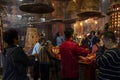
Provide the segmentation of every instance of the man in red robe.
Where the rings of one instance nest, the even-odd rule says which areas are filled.
[[[60,50],[62,65],[62,76],[63,80],[79,80],[79,65],[78,60],[79,62],[79,56],[87,56],[87,55],[90,51],[85,49],[81,47],[75,42],[72,40],[73,35],[74,31],[72,28],[67,28],[64,32],[66,40],[60,45]]]

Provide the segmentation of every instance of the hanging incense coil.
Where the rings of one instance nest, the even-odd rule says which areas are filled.
[[[105,17],[101,12],[97,11],[83,11],[85,12],[81,12],[76,15],[80,17],[93,18],[91,17],[96,17],[100,18]]]
[[[61,19],[50,19],[52,20],[47,20],[44,22],[39,22],[41,21],[35,22],[31,22],[27,24],[31,25],[51,25],[55,23],[62,23],[64,21]]]
[[[31,17],[35,15],[33,14],[27,13],[22,15],[24,17]]]
[[[120,12],[120,10],[116,10],[118,11],[110,11],[106,14],[109,15],[116,12]]]
[[[23,11],[29,13],[34,13],[41,14],[50,13],[54,11],[54,8],[46,4],[42,3],[25,3],[23,4],[19,7],[21,11]]]
[[[37,21],[39,22],[32,22],[28,23],[28,25],[51,25],[52,24],[49,20],[44,22]],[[38,27],[39,26],[37,26],[37,27]]]
[[[88,19],[88,17],[81,17],[77,18],[77,21],[82,21]]]
[[[75,19],[65,19],[64,18],[63,23],[67,24],[71,24],[76,22],[77,20],[77,18],[73,18]]]
[[[105,17],[99,10],[99,4],[100,6],[99,0],[90,0],[92,1],[87,0],[83,0],[83,1],[80,11],[77,15],[77,16],[81,17],[90,18],[94,18],[95,17],[100,18]]]
[[[51,19],[50,22],[54,23],[58,23],[57,22],[59,23],[60,21],[62,24],[63,20],[61,19]]]

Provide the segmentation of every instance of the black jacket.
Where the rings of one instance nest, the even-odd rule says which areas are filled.
[[[23,49],[14,45],[12,45],[4,49],[3,53],[2,54],[3,71],[3,79],[1,80],[27,80],[28,79],[27,76],[27,69],[30,64],[30,61],[26,54],[24,53]]]

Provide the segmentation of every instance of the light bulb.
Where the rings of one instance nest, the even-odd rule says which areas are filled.
[[[80,26],[83,26],[83,24],[84,23],[80,22]]]
[[[96,22],[95,20],[95,24],[98,24],[97,20]]]
[[[76,27],[76,24],[74,24],[74,27]]]
[[[73,2],[76,2],[76,0],[73,0]]]
[[[85,23],[88,23],[88,20],[85,20]]]

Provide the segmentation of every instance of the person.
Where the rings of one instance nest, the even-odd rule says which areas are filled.
[[[64,39],[60,34],[60,32],[57,32],[55,38],[53,40],[53,45],[56,46],[60,46],[61,44],[64,40]]]
[[[38,56],[39,58],[40,70],[41,76],[41,80],[49,80],[49,76],[50,66],[50,62],[49,55],[51,55],[49,51],[48,52],[48,48],[52,43],[51,42],[47,40],[45,43],[40,46],[40,51]]]
[[[92,47],[95,43],[97,38],[95,35],[96,32],[95,31],[91,31],[89,37],[88,36],[89,40],[88,45],[91,52],[92,52]]]
[[[101,39],[97,38],[94,45],[92,47],[92,52],[93,54],[96,53],[100,45],[100,40]]]
[[[4,49],[2,55],[3,72],[3,75],[2,80],[28,80],[27,74],[27,70],[28,66],[32,65],[31,64],[29,59],[21,47],[17,46],[19,45],[18,32],[14,29],[10,29],[6,30],[3,34],[3,39],[4,43],[8,44],[7,45]]]
[[[58,46],[62,45],[61,44],[64,40],[60,33],[58,31],[56,35],[57,35],[56,41],[57,45]]]
[[[98,80],[120,80],[120,62],[119,64],[120,58],[120,52],[117,46],[116,42],[116,38],[114,32],[108,31],[103,34],[103,39],[104,47],[100,47],[97,52],[96,55],[96,63],[98,67],[99,71],[97,79],[98,77]]]
[[[40,75],[39,71],[40,73],[39,68],[39,64],[38,55],[40,51],[39,49],[41,48],[39,47],[45,43],[45,38],[44,37],[40,37],[40,38],[36,44],[35,45],[32,52],[32,56],[36,57],[35,58],[33,67],[34,69],[33,74],[34,80],[38,80],[39,78],[39,73]]]
[[[86,36],[85,34],[82,38],[81,42],[81,46],[87,48],[88,48],[88,42],[89,42],[87,34]]]
[[[60,52],[61,56],[62,68],[62,79],[65,80],[78,80],[79,78],[79,64],[78,59],[79,61],[78,57],[81,56],[87,56],[87,55],[89,52],[89,50],[84,49],[81,47],[75,42],[74,42],[72,38],[73,36],[74,31],[73,28],[66,28],[64,32],[66,40],[60,45]]]
[[[73,36],[73,40],[78,43],[79,43],[79,41],[78,34],[76,32]]]
[[[96,80],[96,66],[95,61],[96,53],[99,48],[100,44],[100,40],[101,39],[97,38],[94,45],[92,47],[92,53],[90,54],[86,57],[85,56],[86,60],[87,62],[88,60],[89,66],[86,67],[85,72],[86,80]]]

